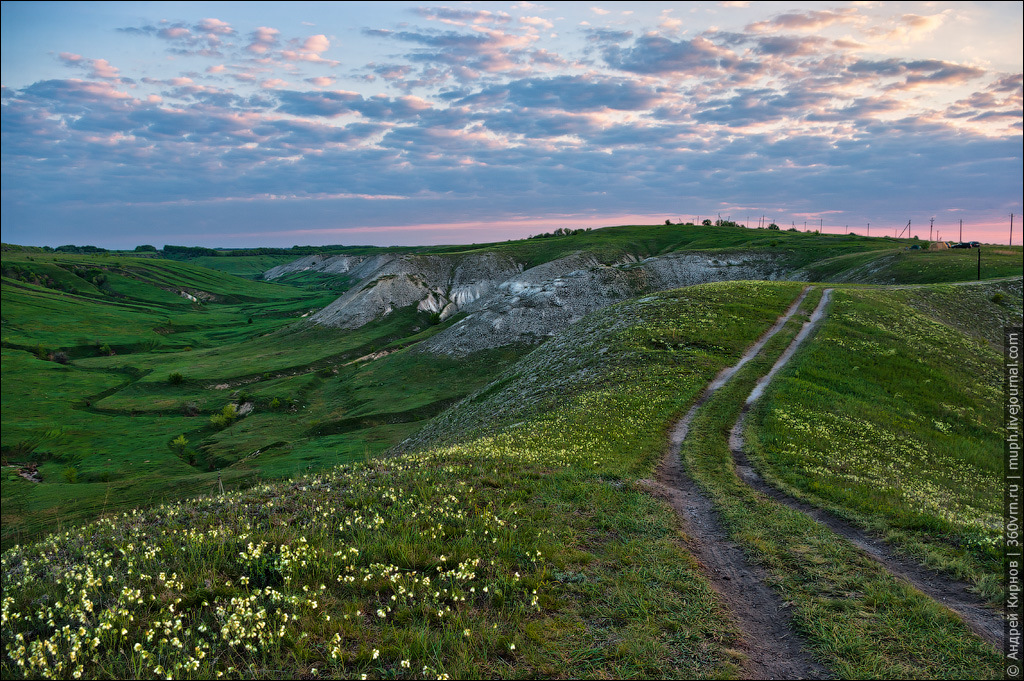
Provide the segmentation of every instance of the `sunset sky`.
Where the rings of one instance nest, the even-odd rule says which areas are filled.
[[[654,2],[338,2],[4,2],[2,6],[2,240],[27,245],[91,244],[111,248],[172,244],[234,247],[306,244],[407,244],[484,242],[520,237],[554,229],[725,217],[754,224],[764,215],[785,227],[824,224],[827,230],[890,235],[912,219],[915,234],[927,239],[930,217],[947,240],[963,218],[966,238],[1007,243],[1010,212],[1015,214],[1014,244],[1021,243],[1022,163],[1022,4],[1018,2],[676,3]]]

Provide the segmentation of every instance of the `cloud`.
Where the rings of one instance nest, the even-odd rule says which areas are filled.
[[[320,54],[326,51],[330,46],[330,41],[325,35],[321,34],[310,36],[302,43],[302,49],[309,52]]]
[[[445,7],[418,7],[411,10],[425,19],[432,20],[451,25],[461,26],[487,24],[508,24],[511,20],[511,16],[504,12],[492,12],[485,10],[464,10]]]
[[[830,10],[813,10],[802,12],[790,12],[779,15],[771,19],[752,23],[745,27],[747,31],[755,33],[770,32],[782,30],[816,31],[835,24],[859,24],[863,22],[863,18],[855,7]]]
[[[985,75],[985,71],[981,69],[938,60],[912,60],[889,59],[885,60],[858,60],[847,67],[848,72],[855,74],[867,74],[877,77],[904,77],[902,82],[886,85],[887,90],[905,90],[920,86],[941,84],[946,85],[960,84]]]
[[[196,26],[197,30],[214,35],[231,35],[235,33],[234,29],[226,22],[215,18],[207,18],[200,21]]]
[[[550,78],[535,78],[515,80],[505,85],[492,86],[463,98],[460,104],[488,107],[498,107],[508,104],[519,107],[535,109],[552,109],[570,112],[612,110],[634,111],[647,109],[658,101],[659,97],[653,88],[630,79],[605,78],[590,76],[558,76]]]
[[[674,74],[695,75],[719,70],[720,60],[731,55],[729,51],[716,45],[708,39],[701,37],[690,40],[675,41],[657,35],[647,34],[636,39],[631,47],[623,48],[616,45],[606,45],[601,52],[606,63],[613,68],[639,74]]]
[[[340,65],[339,61],[326,59],[321,55],[330,48],[330,40],[324,34],[316,34],[301,41],[297,40],[290,41],[296,49],[282,50],[281,57],[287,61],[294,62],[304,62],[324,64],[334,67]]]
[[[258,27],[251,35],[250,44],[245,48],[253,54],[262,55],[267,53],[277,45],[280,31],[276,29],[267,27]]]
[[[554,23],[544,18],[533,16],[519,17],[519,22],[527,26],[532,29],[537,29],[550,30],[554,28]]]
[[[314,77],[305,79],[305,82],[307,82],[318,87],[328,87],[334,83],[336,79],[332,77],[324,76]]]
[[[139,27],[123,27],[116,30],[130,34],[144,36],[154,36],[170,43],[169,52],[185,56],[221,56],[224,39],[235,35],[236,31],[226,22],[215,18],[208,18],[195,23],[162,21],[155,25],[146,25]]]
[[[108,80],[120,80],[120,73],[118,68],[113,66],[105,59],[87,59],[77,54],[63,52],[58,55],[60,60],[70,67],[84,69],[88,71],[90,77]]]
[[[900,41],[906,43],[921,40],[927,37],[937,29],[953,14],[953,10],[945,10],[939,14],[925,16],[913,14],[904,14],[895,21],[896,26],[889,28],[880,26],[868,28],[865,32],[878,42]]]

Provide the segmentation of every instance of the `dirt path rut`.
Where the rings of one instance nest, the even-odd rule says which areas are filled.
[[[966,583],[946,577],[896,553],[886,544],[855,526],[821,509],[793,498],[768,484],[752,466],[744,450],[743,429],[747,413],[779,370],[789,361],[799,347],[814,331],[824,318],[831,291],[826,289],[817,307],[809,320],[766,375],[760,379],[746,400],[743,411],[730,433],[730,445],[737,474],[746,483],[759,492],[805,514],[855,545],[896,576],[904,580],[957,614],[973,632],[988,642],[1001,647],[1004,627],[1002,615],[988,608],[982,599],[969,591]]]
[[[689,411],[674,427],[670,436],[670,447],[657,472],[657,481],[648,481],[649,487],[670,503],[683,522],[689,549],[701,565],[712,586],[726,607],[741,633],[740,649],[745,655],[742,665],[745,678],[758,679],[794,678],[811,679],[829,678],[828,671],[812,659],[791,626],[791,614],[778,596],[766,583],[767,574],[761,567],[750,563],[739,546],[729,539],[710,500],[684,472],[680,455],[680,449],[698,409],[744,365],[754,357],[794,314],[808,293],[808,287],[785,313],[743,356],[737,364],[720,372]]]

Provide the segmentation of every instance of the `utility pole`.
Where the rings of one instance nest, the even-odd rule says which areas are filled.
[[[959,242],[961,243],[963,242],[962,233],[962,219],[960,219],[959,224],[960,222]]]
[[[930,222],[929,241],[932,241],[934,222],[935,218],[933,216],[930,220]]]
[[[867,225],[867,235],[869,238],[870,234],[870,222],[868,222]]]
[[[1010,215],[1010,226],[1009,245],[1012,246],[1012,241],[1013,223],[1014,215],[1012,212]]]
[[[980,281],[981,269],[981,249],[979,246],[978,250],[977,271],[977,280]]]

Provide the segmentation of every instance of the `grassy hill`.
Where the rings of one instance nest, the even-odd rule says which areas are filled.
[[[644,485],[666,448],[666,432],[721,368],[732,365],[797,296],[804,285],[789,282],[723,283],[651,295],[603,309],[538,347],[490,351],[459,361],[409,351],[440,328],[409,308],[353,332],[309,328],[297,318],[335,296],[311,278],[307,286],[249,281],[187,262],[137,258],[3,253],[3,444],[6,475],[3,486],[3,676],[115,677],[486,676],[741,676],[741,636],[688,549],[673,511]],[[993,551],[992,516],[997,513],[1000,329],[1022,314],[1020,278],[967,287],[938,285],[893,289],[852,285],[836,289],[835,313],[769,392],[749,421],[757,466],[782,488],[872,528],[919,559],[998,597],[1002,567]],[[1000,673],[995,651],[922,594],[904,588],[847,553],[824,565],[801,520],[787,519],[792,535],[769,523],[761,501],[741,494],[721,497],[736,542],[771,572],[811,653],[833,674],[853,677],[988,678]],[[715,245],[691,229],[609,228],[606,256],[658,254],[681,248],[791,248],[793,265],[836,278],[869,279],[858,239],[725,228]],[[695,430],[691,473],[711,492],[728,483],[716,453],[735,399],[709,404]],[[946,282],[962,270],[957,253],[898,253],[886,242],[872,253],[885,277]],[[601,231],[498,245],[536,259],[556,257],[575,240],[598,243]],[[1011,249],[988,276],[1020,274],[1020,249]],[[796,329],[786,329],[749,370],[769,365]],[[227,404],[254,410],[226,419]],[[19,477],[33,463],[42,483]],[[755,374],[738,374],[737,396]],[[823,465],[841,451],[843,466]]]

